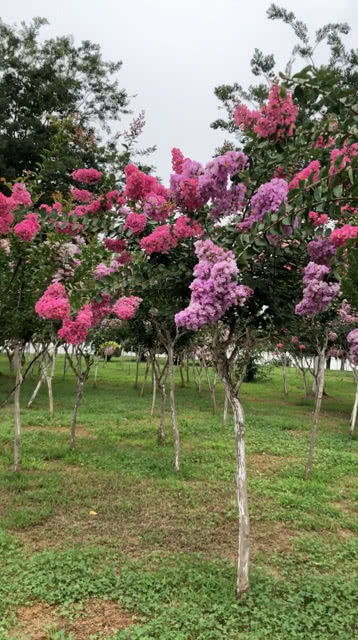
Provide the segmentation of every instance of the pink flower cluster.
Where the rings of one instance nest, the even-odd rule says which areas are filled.
[[[91,192],[85,189],[72,188],[71,193],[72,197],[77,201],[81,203],[88,203],[92,201],[94,196],[95,195]]]
[[[320,213],[314,211],[310,211],[308,215],[310,220],[315,227],[325,225],[328,221],[328,215],[326,214],[318,214]]]
[[[353,330],[347,335],[347,340],[349,347],[349,358],[352,364],[356,366],[358,366],[358,328],[357,328]]]
[[[84,169],[78,169],[72,172],[71,177],[76,181],[85,184],[91,185],[95,184],[101,180],[103,173],[93,168],[88,169],[82,168]]]
[[[4,194],[0,193],[0,234],[8,234],[14,221],[14,211],[22,206],[30,206],[32,203],[31,197],[24,184],[20,183],[15,183],[12,188],[12,193],[10,197],[5,196]]]
[[[193,271],[195,278],[190,287],[192,292],[189,306],[175,315],[175,322],[178,327],[184,327],[192,330],[196,330],[205,325],[214,323],[221,318],[230,307],[237,305],[242,306],[253,293],[252,289],[243,285],[238,285],[236,281],[238,271],[233,252],[225,250],[215,244],[210,240],[200,241],[195,242],[195,251],[199,261]]]
[[[165,224],[166,225],[161,225],[155,228],[154,231],[140,240],[140,246],[147,254],[158,253],[168,253],[170,249],[176,248],[178,242],[173,232],[171,225]]]
[[[358,311],[353,310],[351,306],[346,300],[344,300],[341,307],[338,312],[341,319],[341,320],[347,324],[358,324]]]
[[[201,225],[198,221],[192,220],[186,216],[181,216],[175,220],[173,227],[173,231],[174,235],[178,240],[192,237],[199,238],[203,235],[203,230]]]
[[[122,297],[113,305],[112,310],[121,320],[128,320],[132,319],[135,315],[137,311],[142,300],[141,298],[134,296],[127,297]]]
[[[124,195],[130,200],[142,200],[150,194],[159,195],[167,199],[167,190],[157,179],[152,176],[146,174],[138,169],[135,165],[130,164],[125,167],[126,181],[126,185]]]
[[[321,169],[321,163],[317,160],[313,160],[304,168],[295,175],[289,184],[289,190],[293,189],[297,189],[300,187],[300,183],[307,180],[311,179],[313,182],[317,182],[319,178],[319,173]]]
[[[149,218],[159,222],[164,222],[172,210],[173,206],[166,198],[160,195],[154,194],[150,194],[145,197],[143,211],[145,215]]]
[[[26,242],[31,242],[40,230],[39,218],[38,214],[32,213],[28,213],[21,222],[17,223],[14,227],[14,233],[21,239]]]
[[[182,173],[183,167],[183,163],[185,159],[180,149],[176,148],[171,149],[172,161],[172,168],[175,173],[180,174]]]
[[[127,245],[126,241],[120,238],[106,238],[104,241],[104,246],[109,250],[116,253],[119,253],[125,249],[126,249]]]
[[[275,84],[271,89],[269,93],[267,104],[262,106],[259,111],[255,110],[251,111],[243,104],[239,104],[236,108],[234,114],[235,124],[243,130],[252,129],[259,137],[266,138],[272,138],[276,140],[284,139],[293,135],[298,111],[292,99],[292,94],[288,91],[283,92],[282,88]]]
[[[336,247],[343,246],[348,240],[358,238],[358,226],[355,226],[347,224],[339,228],[334,229],[329,237],[330,242]]]
[[[340,172],[351,162],[354,157],[358,155],[358,142],[350,145],[344,145],[341,149],[337,148],[332,150],[330,156],[330,164],[329,175],[334,175]]]
[[[35,310],[37,314],[43,318],[55,320],[63,320],[69,318],[70,314],[70,303],[65,289],[63,285],[59,283],[54,283],[49,286],[39,300],[35,303]]]
[[[320,265],[310,261],[305,268],[303,282],[305,286],[303,292],[303,299],[296,305],[295,310],[297,314],[305,316],[313,316],[319,313],[326,311],[333,300],[339,294],[340,288],[340,283],[329,283],[324,280],[329,272],[329,268],[325,265]]]
[[[136,212],[131,212],[127,215],[123,230],[128,229],[135,235],[140,234],[143,232],[147,224],[147,218],[145,214],[135,213]]]

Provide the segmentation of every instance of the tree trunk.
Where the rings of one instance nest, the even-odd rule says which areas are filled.
[[[71,429],[71,449],[76,449],[76,436],[77,416],[81,401],[83,396],[84,388],[84,380],[81,378],[77,378],[77,388],[76,399],[72,418]]]
[[[341,371],[345,371],[345,359],[343,358],[341,358],[341,364],[340,369]]]
[[[249,588],[249,583],[250,529],[247,488],[247,475],[245,445],[245,435],[244,412],[239,397],[234,388],[228,381],[224,379],[225,388],[232,407],[234,420],[236,455],[236,494],[238,511],[239,527],[236,594],[239,600]]]
[[[42,373],[41,376],[36,386],[30,399],[27,404],[27,408],[30,408],[35,400],[42,385],[44,378]]]
[[[156,400],[157,384],[157,380],[155,368],[154,363],[152,363],[152,402],[150,415],[153,417],[155,409]]]
[[[134,388],[136,389],[138,388],[139,370],[141,355],[141,354],[140,350],[138,350],[136,362],[136,368],[135,379]]]
[[[165,440],[165,419],[166,397],[166,390],[165,383],[164,381],[160,384],[161,396],[161,400],[160,421],[158,433],[158,442],[159,444],[163,444]]]
[[[225,388],[224,408],[223,415],[223,423],[225,427],[227,423],[228,413],[228,408],[229,402],[228,395]]]
[[[49,410],[49,412],[51,419],[54,415],[54,406],[53,399],[52,380],[52,376],[47,376],[46,379],[48,390]]]
[[[179,364],[179,368],[181,383],[181,387],[185,387],[185,382],[184,377],[182,364]]]
[[[14,369],[16,376],[16,388],[14,394],[14,427],[15,425],[14,434],[14,471],[18,473],[21,469],[21,421],[20,402],[20,398],[22,379],[21,366],[22,360],[22,348],[20,344],[15,346],[13,358]]]
[[[6,353],[8,358],[9,368],[10,375],[13,375],[14,373],[14,360],[13,362],[14,356],[14,352],[12,352],[8,349],[6,349]]]
[[[142,385],[140,391],[139,396],[142,397],[144,396],[144,392],[147,379],[149,372],[150,365],[149,360],[147,360],[146,365],[144,377]]]
[[[350,427],[350,433],[352,437],[354,434],[355,427],[357,418],[358,408],[358,381],[357,379],[356,391],[354,404],[351,416]]]
[[[311,430],[309,440],[308,453],[304,476],[307,481],[312,471],[313,465],[313,460],[316,440],[318,423],[324,390],[325,374],[325,360],[326,344],[321,350],[317,359],[317,390]]]
[[[96,360],[96,361],[94,373],[94,387],[97,387],[98,372],[99,364],[99,359]]]
[[[168,348],[168,367],[169,371],[170,391],[170,399],[171,417],[174,440],[174,469],[176,472],[180,470],[180,439],[176,416],[175,393],[174,366],[174,360],[173,343],[169,341]]]
[[[188,384],[190,383],[189,366],[189,359],[187,359],[186,362],[186,379]]]
[[[211,397],[212,409],[213,415],[216,415],[217,409],[216,396],[215,391],[216,381],[215,377],[213,382],[211,382],[209,371],[207,366],[205,366],[206,375],[208,383],[210,393]]]
[[[286,354],[284,354],[282,359],[283,375],[284,394],[287,395],[288,395],[287,375],[286,356]]]

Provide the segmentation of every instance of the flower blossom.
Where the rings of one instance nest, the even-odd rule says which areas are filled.
[[[313,182],[317,182],[319,178],[319,173],[321,169],[321,163],[317,160],[313,160],[304,168],[295,175],[289,184],[289,190],[295,189],[299,188],[301,182],[311,179]]]
[[[88,169],[82,168],[84,169],[78,169],[72,172],[71,177],[76,181],[85,184],[91,185],[95,184],[101,180],[103,173],[93,168]]]
[[[334,298],[336,298],[340,290],[340,283],[328,283],[323,279],[329,274],[329,267],[311,262],[305,268],[303,282],[305,286],[303,292],[303,299],[296,305],[295,310],[297,314],[305,316],[313,316],[319,313],[326,311]]]
[[[253,293],[252,289],[243,285],[238,285],[236,281],[238,270],[232,251],[227,251],[214,244],[211,240],[200,241],[195,242],[195,251],[199,261],[194,268],[194,280],[191,285],[191,298],[189,306],[175,315],[175,322],[178,327],[184,327],[192,330],[196,330],[205,325],[214,323],[221,318],[230,307],[237,305],[242,306]]]
[[[137,311],[142,300],[141,298],[134,296],[127,297],[122,297],[113,305],[112,310],[114,314],[118,316],[122,320],[127,320],[132,319],[135,315]]]
[[[308,215],[309,218],[312,223],[314,227],[325,225],[328,221],[328,215],[326,214],[320,214],[314,211],[310,211]]]
[[[173,232],[172,227],[168,224],[164,225],[161,225],[155,228],[154,231],[140,240],[140,246],[146,253],[150,255],[153,253],[168,253],[170,249],[176,248],[178,241]]]
[[[14,233],[21,239],[26,242],[29,242],[36,236],[40,229],[39,218],[38,214],[32,213],[28,213],[22,221],[18,223],[14,226]]]
[[[123,229],[130,229],[134,235],[139,234],[143,232],[147,224],[147,218],[145,214],[136,213],[131,211],[127,216]]]
[[[35,310],[38,315],[46,319],[59,320],[64,320],[70,316],[70,303],[65,289],[63,285],[59,283],[53,283],[46,289],[44,293],[35,305]]]
[[[358,238],[358,226],[355,226],[347,224],[339,228],[333,230],[329,237],[330,241],[335,247],[339,247],[344,245],[348,240]]]
[[[269,93],[267,104],[261,106],[259,111],[255,110],[251,111],[243,104],[239,104],[236,108],[234,114],[235,124],[243,130],[252,129],[259,137],[266,138],[271,138],[278,140],[292,136],[294,132],[296,119],[298,114],[298,110],[293,101],[292,94],[287,90],[283,96],[282,88],[275,84],[271,89]]]

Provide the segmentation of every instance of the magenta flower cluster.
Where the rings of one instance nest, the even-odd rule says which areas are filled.
[[[270,90],[267,103],[261,107],[259,111],[255,110],[250,110],[243,104],[239,104],[236,108],[234,114],[235,124],[243,130],[252,129],[259,137],[266,138],[270,137],[277,140],[292,136],[294,132],[298,111],[292,99],[292,94],[288,91],[283,91],[279,85],[274,85]]]
[[[76,181],[80,183],[85,184],[91,185],[95,184],[101,180],[103,173],[93,168],[88,169],[82,168],[84,169],[78,169],[72,172],[71,177]]]
[[[114,314],[118,316],[119,319],[124,320],[128,320],[132,319],[135,315],[138,309],[142,299],[136,296],[130,296],[126,297],[122,297],[113,305],[112,310]]]
[[[232,251],[228,251],[216,245],[210,240],[195,242],[195,251],[199,261],[193,271],[195,278],[190,287],[192,292],[189,306],[175,315],[175,323],[179,327],[196,330],[203,326],[212,324],[219,320],[230,307],[237,305],[242,306],[253,293],[252,289],[243,285],[238,285],[236,281],[238,270]]]
[[[38,214],[32,213],[28,213],[21,222],[17,223],[14,227],[14,233],[21,239],[26,242],[31,242],[40,230],[39,218]]]

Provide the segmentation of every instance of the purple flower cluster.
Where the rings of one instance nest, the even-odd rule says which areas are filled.
[[[205,325],[212,324],[219,320],[229,308],[235,305],[242,306],[253,292],[251,288],[237,284],[236,279],[238,271],[233,252],[225,250],[216,245],[210,240],[195,242],[195,251],[199,261],[193,271],[195,278],[191,285],[191,300],[188,307],[175,315],[175,322],[178,327],[184,327],[195,331]]]
[[[262,184],[253,196],[251,200],[251,209],[250,216],[238,225],[239,231],[245,231],[251,229],[254,223],[262,220],[267,212],[273,213],[278,211],[282,203],[287,200],[288,188],[288,183],[284,180],[280,178],[273,178],[270,182]]]
[[[349,345],[349,358],[350,360],[353,365],[358,366],[358,328],[357,328],[353,330],[347,335],[347,341]]]
[[[338,294],[340,290],[340,283],[328,283],[323,279],[329,274],[329,268],[325,265],[319,265],[314,262],[310,262],[305,268],[303,282],[305,286],[303,293],[303,298],[296,306],[295,310],[297,314],[305,316],[313,316],[319,313],[326,311],[332,301]]]
[[[338,312],[341,319],[344,323],[349,324],[358,324],[358,312],[352,308],[346,300],[344,300],[341,307]]]
[[[307,247],[307,251],[312,261],[320,265],[328,265],[331,258],[335,255],[337,250],[335,246],[330,241],[328,238],[320,237],[308,243]]]
[[[216,157],[206,165],[204,173],[199,179],[199,187],[201,196],[206,203],[211,199],[214,200],[223,196],[227,189],[228,178],[234,176],[245,168],[248,163],[248,158],[243,152],[229,151],[224,154]]]

